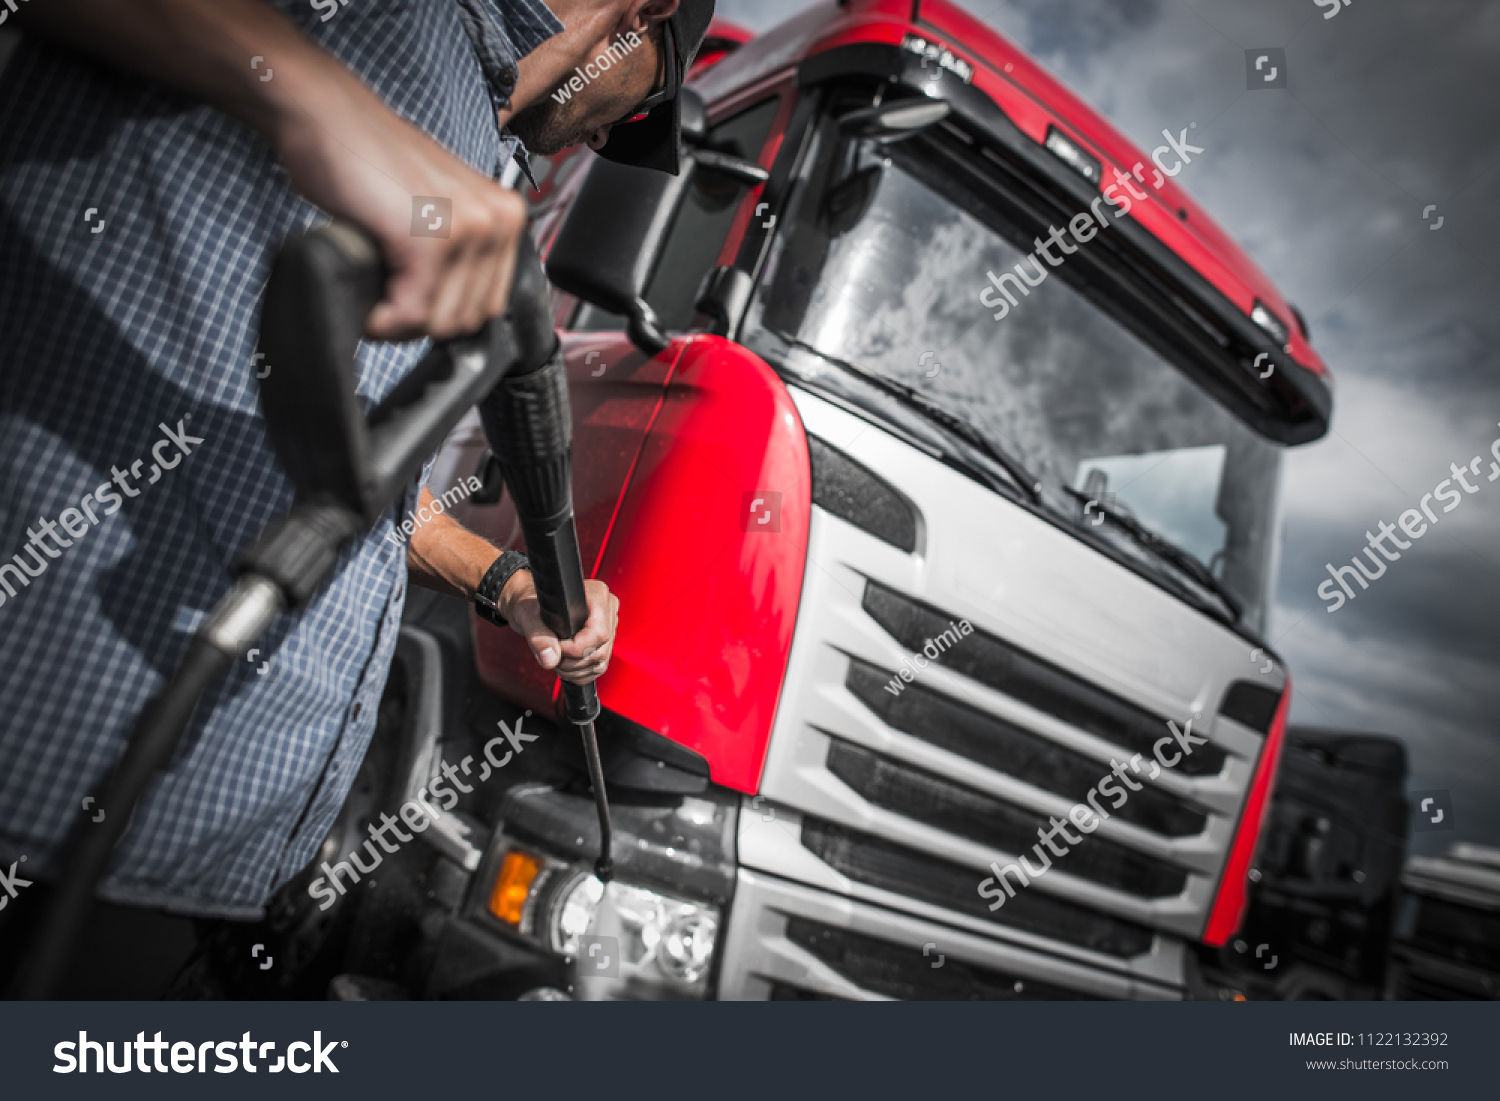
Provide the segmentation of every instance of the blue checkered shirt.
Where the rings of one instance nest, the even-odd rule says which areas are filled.
[[[325,216],[292,192],[267,143],[238,121],[160,86],[115,72],[80,55],[25,41],[0,79],[0,870],[23,857],[27,879],[50,879],[49,860],[87,795],[112,765],[133,719],[174,670],[193,631],[229,586],[232,557],[293,499],[265,436],[254,379],[257,308],[276,245]],[[343,803],[371,736],[397,637],[405,590],[405,549],[384,536],[415,505],[416,484],[393,514],[343,555],[338,572],[306,609],[281,616],[257,654],[207,697],[176,755],[140,805],[99,893],[110,900],[195,914],[257,919],[269,895],[309,861]],[[353,0],[345,6],[278,0],[273,4],[409,119],[478,170],[495,176],[518,148],[494,115],[514,89],[515,61],[564,28],[539,0]],[[380,400],[425,351],[425,343],[364,345],[358,361],[358,393]]]

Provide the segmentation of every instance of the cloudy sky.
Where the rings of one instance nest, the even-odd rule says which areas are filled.
[[[1302,310],[1336,381],[1334,430],[1323,440],[1290,452],[1284,475],[1285,540],[1269,634],[1294,671],[1293,722],[1396,735],[1410,748],[1413,790],[1451,791],[1457,831],[1414,834],[1414,852],[1438,853],[1457,837],[1500,847],[1500,480],[1490,484],[1491,443],[1500,439],[1500,210],[1489,200],[1500,183],[1500,95],[1500,4],[1478,0],[1358,0],[1325,19],[1330,0],[967,0],[960,5],[1017,43],[1146,150],[1160,143],[1160,131],[1198,124],[1192,141],[1206,149],[1178,178]],[[1382,519],[1389,523],[1478,455],[1477,488],[1352,602],[1331,614],[1315,593],[1329,563],[1347,565]],[[761,30],[810,5],[805,0],[718,0],[719,14]],[[1247,90],[1245,50],[1284,47],[1288,74],[1286,89]]]

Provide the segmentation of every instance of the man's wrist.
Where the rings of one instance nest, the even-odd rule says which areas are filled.
[[[524,554],[507,550],[492,562],[475,590],[474,603],[479,616],[498,626],[508,626],[510,607],[518,594],[530,581],[516,582],[516,575],[529,569],[529,561]]]
[[[513,622],[514,602],[532,591],[534,583],[528,564],[517,569],[506,582],[497,601],[501,616],[508,622]]]

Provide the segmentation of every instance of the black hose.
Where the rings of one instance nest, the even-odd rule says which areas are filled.
[[[103,875],[111,855],[130,824],[136,804],[189,725],[203,695],[228,671],[233,658],[201,636],[196,636],[171,683],[148,704],[135,723],[124,752],[96,799],[75,823],[54,864],[62,872],[37,939],[28,952],[10,996],[26,999],[54,998],[74,941],[92,910],[94,888]],[[105,817],[95,821],[101,809]]]

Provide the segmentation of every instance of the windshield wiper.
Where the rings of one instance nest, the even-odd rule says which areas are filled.
[[[1091,505],[1119,528],[1131,536],[1136,543],[1177,567],[1201,586],[1217,596],[1231,612],[1236,622],[1241,620],[1243,609],[1238,598],[1198,559],[1144,526],[1133,516],[1116,506],[1112,508],[1085,492],[1070,486],[1063,486],[1065,492],[1087,506]]]
[[[958,415],[930,399],[914,388],[854,363],[830,355],[809,344],[783,333],[777,333],[781,338],[796,347],[854,374],[895,398],[993,460],[1034,504],[1042,504],[1041,482],[1023,463],[991,441],[982,431]]]

